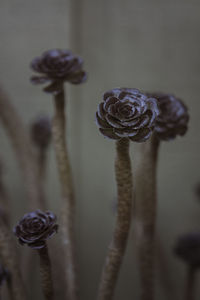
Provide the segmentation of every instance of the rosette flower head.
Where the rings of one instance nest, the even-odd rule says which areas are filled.
[[[86,79],[86,73],[82,70],[83,64],[83,60],[78,56],[72,54],[71,51],[67,50],[53,49],[54,50],[49,50],[43,53],[40,57],[36,57],[31,63],[31,68],[36,72],[40,73],[42,76],[34,76],[30,79],[34,84],[38,84],[49,83],[49,85],[43,89],[45,92],[57,94],[61,91],[63,82],[67,81],[73,84],[78,84],[83,83]]]
[[[48,239],[56,233],[58,229],[58,225],[54,223],[56,222],[56,217],[52,212],[46,211],[48,212],[43,212],[39,210],[36,210],[36,211],[25,214],[21,220],[19,222],[14,228],[14,233],[17,237],[19,242],[23,245],[23,244],[27,244],[29,246],[34,249],[40,249],[44,248],[46,244],[46,240]]]
[[[196,268],[200,268],[200,233],[191,233],[187,234],[180,236],[174,249],[174,253],[181,259],[191,266]]]
[[[151,135],[155,124],[156,119],[159,113],[157,102],[153,97],[149,97],[143,94],[137,89],[121,88],[116,88],[105,93],[103,97],[103,101],[99,104],[97,113],[96,114],[96,121],[100,131],[104,136],[113,139],[118,140],[123,138],[127,138],[133,141],[138,142],[143,142],[147,140]]]
[[[31,134],[33,142],[40,148],[42,149],[46,149],[48,146],[50,142],[51,138],[51,124],[50,119],[46,116],[42,116],[38,118],[32,123],[31,130]]]
[[[170,140],[174,139],[177,135],[183,136],[186,133],[188,124],[189,118],[188,110],[184,103],[181,100],[170,94],[154,93],[150,94],[146,94],[153,97],[157,99],[158,101],[158,106],[160,111],[160,115],[158,117],[156,122],[155,131],[159,139],[164,140]]]

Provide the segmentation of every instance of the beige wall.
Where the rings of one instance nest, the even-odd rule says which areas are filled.
[[[158,228],[168,256],[171,273],[177,288],[180,288],[184,278],[184,266],[174,259],[171,253],[174,240],[179,233],[200,228],[200,206],[195,201],[193,194],[193,186],[199,179],[200,162],[199,157],[200,148],[199,123],[199,86],[200,20],[199,16],[200,1],[177,0],[173,1],[143,0],[113,0],[107,1],[101,0],[52,1],[10,1],[2,0],[0,6],[0,34],[1,38],[0,49],[1,82],[7,90],[22,116],[27,123],[41,111],[52,114],[52,103],[50,97],[42,92],[40,87],[31,86],[29,79],[31,72],[29,68],[29,61],[44,50],[55,47],[62,48],[73,48],[85,58],[85,68],[89,74],[88,82],[82,86],[70,88],[70,93],[68,109],[69,123],[68,133],[70,141],[70,149],[74,169],[78,209],[77,226],[82,300],[94,299],[107,245],[110,239],[114,217],[112,206],[116,196],[113,171],[114,143],[105,139],[99,134],[94,121],[94,113],[104,91],[117,86],[135,87],[143,90],[171,92],[181,97],[189,107],[191,117],[189,130],[186,136],[169,143],[163,143],[161,148],[158,175],[159,195]],[[19,174],[10,145],[1,127],[0,136],[1,141],[0,154],[3,158],[7,167],[6,178],[9,185],[14,207],[19,206],[14,216],[16,220],[20,217],[24,201],[23,181],[19,178]],[[137,273],[134,256],[135,250],[131,239],[122,270],[116,295],[116,300],[131,299],[138,294]],[[59,187],[53,152],[51,149],[47,189],[51,208],[58,212]],[[132,154],[133,160],[138,147],[132,144]],[[158,299],[164,299],[163,292],[159,290]]]

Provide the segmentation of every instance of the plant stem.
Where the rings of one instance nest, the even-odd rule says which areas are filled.
[[[125,251],[130,227],[131,221],[132,190],[132,180],[131,163],[129,155],[129,139],[122,139],[116,142],[116,151],[117,153],[115,163],[115,168],[117,187],[117,211],[116,222],[112,239],[111,243],[109,247],[100,283],[98,298],[98,300],[111,300],[114,295],[114,291],[116,284],[121,265]]]
[[[40,205],[43,210],[46,210],[47,208],[47,201],[45,193],[45,188],[46,170],[46,150],[40,149],[39,149],[37,157],[37,161],[38,177],[38,182],[40,182],[39,189],[39,195]]]
[[[195,295],[194,291],[196,275],[196,268],[192,266],[188,266],[187,271],[186,283],[185,287],[186,285],[185,296],[185,300],[193,300],[195,299]]]
[[[167,300],[170,299],[170,300],[177,299],[176,294],[176,290],[175,288],[173,279],[171,275],[169,263],[168,258],[165,252],[164,246],[161,239],[159,235],[157,233],[156,238],[156,260],[158,272],[158,275],[160,283],[164,291],[165,297]]]
[[[11,277],[10,280],[10,284],[9,284],[11,295],[13,300],[24,300],[25,298],[25,289],[20,272],[18,263],[18,259],[16,254],[16,250],[11,239],[9,230],[5,224],[1,219],[0,222],[0,256],[2,260],[4,265],[9,271]]]
[[[53,286],[51,270],[51,263],[49,258],[47,244],[45,247],[39,250],[38,251],[40,258],[40,271],[42,287],[44,295],[46,300],[53,300]]]
[[[64,113],[65,106],[64,87],[61,93],[55,96],[54,100],[55,108],[55,113],[53,121],[53,126],[52,130],[57,162],[60,180],[62,200],[61,221],[60,229],[62,236],[62,244],[64,251],[65,258],[64,259],[65,276],[65,280],[67,284],[68,294],[68,299],[73,300],[77,299],[77,283],[75,261],[75,252],[74,254],[75,246],[75,202],[73,185],[70,162],[69,159],[65,135],[65,111]]]
[[[157,202],[156,179],[157,155],[158,153],[159,141],[155,135],[153,135],[150,140],[140,146],[141,148],[139,164],[135,175],[136,181],[136,236],[138,248],[139,262],[140,271],[141,291],[141,300],[154,300],[154,282],[155,260],[155,236],[156,214]]]
[[[24,185],[26,189],[28,198],[32,209],[36,209],[40,208],[39,198],[39,194],[36,164],[34,155],[33,154],[31,146],[31,142],[28,133],[25,128],[22,122],[15,109],[11,103],[10,100],[2,89],[0,87],[0,117],[3,124],[9,136],[12,143],[22,170],[24,177]]]
[[[11,218],[11,212],[10,201],[8,193],[5,185],[3,181],[3,176],[4,175],[0,174],[0,216],[1,218],[9,228],[10,224]]]

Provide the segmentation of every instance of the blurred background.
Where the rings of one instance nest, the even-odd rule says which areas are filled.
[[[0,84],[4,87],[27,126],[41,113],[46,113],[51,117],[53,113],[52,97],[42,92],[41,86],[32,86],[29,80],[32,73],[29,66],[31,60],[46,50],[54,48],[67,48],[83,57],[85,69],[88,73],[88,82],[79,86],[70,86],[66,83],[67,101],[67,132],[76,190],[77,206],[77,234],[81,300],[87,300],[95,298],[107,247],[111,237],[114,222],[116,193],[114,177],[114,164],[115,148],[114,142],[105,139],[99,133],[94,120],[95,112],[104,92],[115,87],[133,87],[146,91],[160,91],[173,93],[182,99],[189,108],[190,114],[189,130],[186,135],[171,142],[163,142],[159,154],[158,179],[158,191],[159,199],[157,231],[162,243],[171,277],[174,299],[182,299],[182,292],[185,276],[185,265],[173,256],[172,251],[177,235],[187,232],[200,230],[200,206],[194,194],[194,186],[200,179],[200,134],[199,112],[200,44],[200,1],[172,0],[167,1],[161,0],[109,0],[58,0],[27,1],[21,0],[11,1],[1,0],[0,7],[0,69],[1,75]],[[13,208],[13,225],[27,210],[23,181],[13,150],[4,130],[1,125],[0,130],[0,156],[5,166],[5,180],[8,186]],[[124,262],[120,273],[115,300],[139,298],[137,261],[132,228]],[[48,161],[48,173],[46,187],[50,210],[59,213],[60,201],[59,185],[53,147],[50,147]],[[159,280],[162,272],[158,274],[157,299],[168,299]],[[131,144],[131,153],[133,164],[133,174],[137,156],[138,146]]]

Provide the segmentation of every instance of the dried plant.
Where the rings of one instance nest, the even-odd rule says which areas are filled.
[[[123,89],[114,89],[105,93],[103,98],[103,102],[100,102],[96,116],[97,124],[100,128],[100,132],[105,136],[111,139],[116,139],[116,152],[115,169],[118,195],[116,223],[111,243],[109,247],[100,283],[98,298],[100,300],[108,300],[112,299],[114,295],[114,291],[120,268],[125,251],[131,222],[131,211],[133,191],[132,184],[132,178],[131,163],[129,155],[129,141],[144,142],[149,138],[152,132],[158,112],[157,104],[155,99],[149,98],[135,89],[121,88]]]
[[[61,221],[60,228],[62,236],[62,244],[64,257],[63,257],[65,273],[65,280],[67,284],[67,291],[69,299],[73,300],[77,299],[77,287],[78,289],[76,270],[75,247],[75,201],[73,184],[71,168],[67,148],[67,144],[65,134],[65,127],[66,123],[65,112],[65,99],[63,83],[66,81],[75,84],[83,83],[86,79],[86,73],[82,69],[83,62],[81,58],[72,54],[69,50],[63,50],[56,49],[47,51],[40,57],[34,59],[31,64],[32,69],[37,72],[44,75],[37,77],[39,76],[32,77],[32,82],[37,84],[47,82],[51,83],[43,90],[54,95],[54,100],[55,114],[53,120],[52,130],[58,168],[60,179],[62,199],[63,201],[61,213]]]
[[[139,148],[140,154],[138,165],[136,172],[136,198],[137,202],[136,207],[136,217],[138,248],[141,282],[141,292],[142,290],[141,299],[144,300],[153,300],[155,295],[154,290],[155,257],[155,232],[156,220],[157,198],[157,189],[156,182],[157,170],[158,152],[161,139],[162,140],[166,141],[174,139],[178,135],[183,135],[186,133],[189,117],[187,109],[183,102],[175,97],[174,96],[160,93],[148,93],[148,97],[154,97],[157,101],[160,112],[156,120],[154,133],[150,140]]]
[[[40,269],[42,285],[44,295],[46,300],[53,300],[53,285],[51,271],[51,265],[48,253],[48,249],[47,247],[46,240],[53,236],[58,230],[58,225],[54,222],[56,222],[56,216],[51,212],[44,212],[37,210],[26,214],[23,217],[15,227],[14,229],[14,233],[17,237],[20,244],[24,245],[25,244],[34,249],[38,251],[40,258]]]

